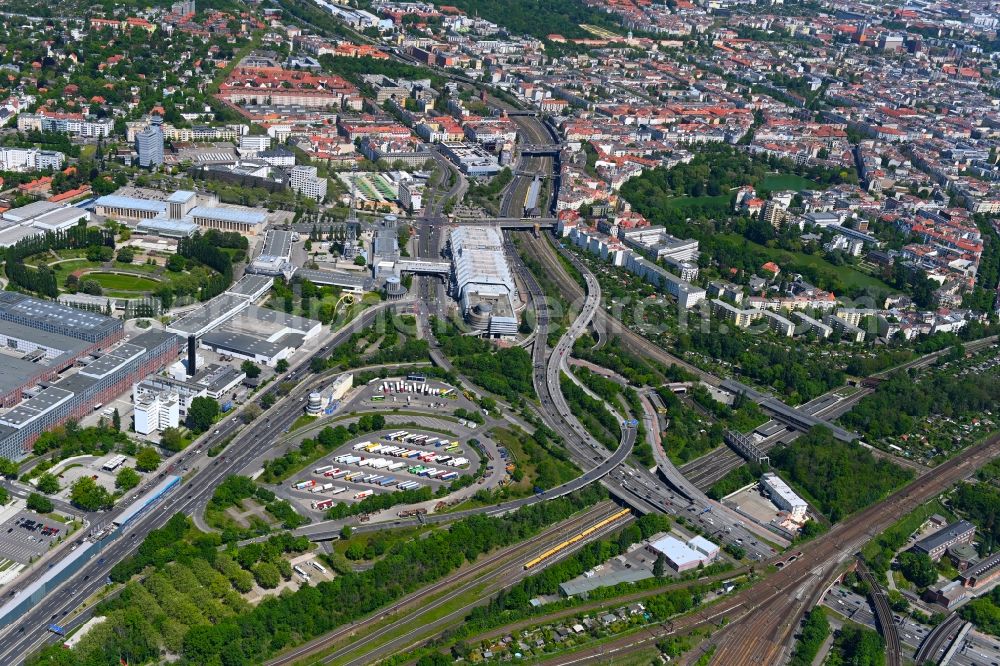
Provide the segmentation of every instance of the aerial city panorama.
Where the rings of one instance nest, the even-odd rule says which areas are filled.
[[[549,666],[1000,666],[1000,2],[976,0],[0,0],[0,666],[419,666],[535,664]]]

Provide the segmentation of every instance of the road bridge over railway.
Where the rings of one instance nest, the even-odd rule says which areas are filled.
[[[828,428],[838,440],[849,442],[859,439],[858,435],[797,408],[792,407],[773,397],[760,392],[738,381],[731,379],[724,379],[719,387],[736,395],[742,394],[747,398],[759,404],[761,408],[775,417],[775,419],[797,430],[805,432],[817,425],[823,425]]]

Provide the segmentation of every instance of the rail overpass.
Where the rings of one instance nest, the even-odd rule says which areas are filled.
[[[742,394],[760,405],[762,409],[774,416],[775,419],[797,430],[805,432],[817,425],[822,425],[831,430],[835,438],[845,442],[849,442],[859,439],[858,435],[797,408],[792,407],[773,397],[760,392],[738,381],[731,379],[724,379],[719,387],[735,395]]]

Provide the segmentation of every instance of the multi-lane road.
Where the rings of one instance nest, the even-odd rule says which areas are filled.
[[[244,427],[238,416],[228,418],[198,443],[199,455],[191,451],[178,455],[171,464],[189,466],[192,471],[185,483],[126,526],[121,535],[66,581],[15,622],[0,630],[0,664],[17,664],[48,639],[47,627],[50,622],[59,621],[69,630],[86,620],[85,613],[64,621],[81,603],[104,586],[112,566],[130,555],[150,531],[162,526],[170,516],[178,512],[193,516],[203,511],[216,486],[229,475],[238,473],[247,460],[261,454],[271,446],[275,438],[293,423],[300,413],[297,406],[307,393],[326,379],[313,377],[301,383],[254,422]],[[379,312],[398,303],[382,303],[365,311],[351,323],[339,330],[324,347],[299,362],[289,372],[285,379],[295,379],[306,373],[313,356],[326,354],[330,348],[340,344],[355,332],[369,325]],[[207,457],[208,448],[227,439],[234,438],[219,457]],[[278,382],[259,394],[255,402],[259,405],[264,395],[277,394]],[[106,516],[109,523],[120,510]]]
[[[700,611],[638,635],[624,637],[595,648],[555,658],[544,663],[558,664],[606,663],[609,658],[644,648],[669,635],[684,633],[696,628],[725,626],[713,634],[710,642],[717,647],[710,663],[728,666],[743,666],[780,663],[786,654],[786,648],[804,612],[818,602],[828,586],[862,546],[905,515],[961,480],[971,475],[985,463],[1000,456],[1000,436],[994,436],[985,442],[967,449],[881,502],[875,504],[836,525],[828,532],[801,546],[799,551],[775,560],[782,564],[780,569],[759,583]]]

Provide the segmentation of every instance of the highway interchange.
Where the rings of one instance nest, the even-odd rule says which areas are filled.
[[[711,502],[667,461],[651,472],[628,461],[637,436],[635,427],[624,423],[618,448],[611,452],[598,443],[574,416],[560,389],[560,377],[575,340],[590,327],[613,331],[638,351],[664,364],[680,364],[715,386],[721,381],[677,359],[619,323],[601,308],[601,291],[597,278],[571,255],[566,255],[583,277],[578,312],[552,350],[546,344],[551,315],[542,290],[509,241],[509,257],[536,314],[532,355],[534,367],[533,382],[540,401],[539,416],[563,441],[583,473],[576,479],[545,493],[479,509],[394,521],[391,527],[450,521],[475,513],[498,514],[561,495],[599,480],[617,499],[641,512],[661,511],[684,516],[720,541],[742,544],[756,560],[772,560],[776,551],[743,525],[736,515]],[[197,450],[176,455],[165,474],[182,466],[191,469],[182,486],[170,494],[159,506],[135,519],[72,577],[19,619],[0,630],[0,663],[17,664],[51,636],[45,631],[49,622],[60,622],[69,630],[83,623],[89,613],[70,614],[103,586],[113,565],[132,554],[144,537],[178,511],[191,516],[201,513],[219,482],[271,447],[275,435],[286,430],[300,413],[297,404],[306,393],[328,379],[328,375],[304,377],[313,357],[325,353],[368,324],[385,308],[415,308],[422,328],[430,337],[429,316],[442,316],[445,286],[438,279],[417,280],[418,297],[372,307],[330,338],[325,346],[297,362],[286,378],[300,380],[298,385],[249,425],[232,416],[199,442]],[[780,656],[800,614],[819,598],[834,574],[861,545],[896,517],[968,474],[974,466],[997,455],[997,439],[968,450],[924,475],[921,487],[911,487],[839,525],[803,548],[803,556],[792,560],[766,582],[676,625],[675,629],[716,623],[719,617],[742,620],[719,634],[716,664],[771,663]],[[442,220],[439,209],[418,223],[417,252],[424,257],[440,257]],[[386,524],[359,524],[353,519],[312,524],[294,531],[317,541],[336,538],[343,524],[355,524],[360,532],[387,528]],[[517,175],[504,195],[501,215],[518,214],[530,176]],[[552,168],[551,157],[523,157],[518,174]],[[548,257],[550,271],[566,274],[546,241],[534,240],[534,251]],[[817,410],[816,415],[826,418],[837,416],[861,398],[854,397]],[[540,144],[547,133],[536,118],[518,118],[520,124]],[[208,450],[231,437],[233,441],[215,458],[208,457]],[[642,643],[642,639],[625,639],[617,649],[626,650]],[[258,406],[265,395],[278,395],[275,383],[255,398]],[[432,358],[443,365],[448,363],[432,344]],[[461,189],[462,179],[438,204]],[[102,518],[109,522],[122,508]],[[794,438],[796,432],[785,430],[783,437]],[[22,589],[31,579],[27,578],[17,586]],[[773,443],[788,440],[776,436]]]

